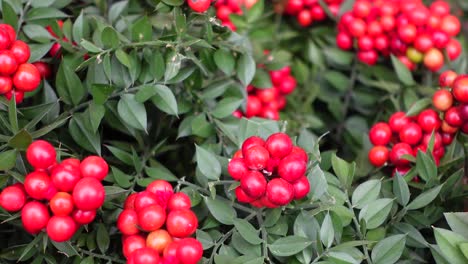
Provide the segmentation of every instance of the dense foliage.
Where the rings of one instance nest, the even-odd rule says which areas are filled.
[[[424,23],[408,27],[422,16],[406,19],[411,5],[436,17],[446,15],[446,5],[439,0],[436,8],[428,8],[435,1],[405,0],[372,1],[360,0],[215,1],[203,0],[133,0],[113,1],[91,0],[3,0],[0,5],[2,22],[13,27],[0,25],[0,94],[0,138],[0,263],[150,263],[159,258],[163,264],[191,263],[199,257],[201,243],[203,250],[202,263],[461,263],[468,263],[467,138],[468,95],[467,18],[468,2],[461,0],[449,0],[451,16],[437,35]],[[417,49],[414,38],[406,41],[415,47],[382,52],[370,59],[364,55],[374,38],[342,40],[354,23],[344,23],[342,19],[364,20],[367,6],[377,11],[384,3],[401,8],[395,30],[381,31],[375,38],[398,40],[420,30],[427,39],[449,32],[446,45],[437,50],[437,67],[415,67],[435,56]],[[100,167],[92,186],[105,189],[105,202],[94,200],[96,215],[65,216],[74,210],[70,208],[55,209],[62,201],[72,207],[78,204],[73,196],[78,180],[91,181],[85,165]],[[172,206],[165,194],[151,191],[155,181],[168,183],[179,200]],[[53,176],[52,160],[71,179],[67,187]],[[30,150],[39,140],[50,142],[55,149],[45,146],[50,156]],[[45,219],[26,212],[56,215],[49,232]],[[71,227],[65,235],[57,221],[66,218]],[[187,221],[190,230],[178,230],[174,221]],[[369,16],[365,23],[374,27],[380,16]],[[156,218],[157,225],[142,220],[144,213]],[[62,192],[53,201],[51,193],[42,195],[55,188]],[[460,22],[460,33],[451,26],[455,18]],[[183,237],[183,246],[166,246]],[[43,220],[25,224],[23,218]],[[46,182],[49,187],[27,183]],[[37,72],[43,78],[37,88]],[[31,56],[24,60],[27,47]],[[129,258],[131,250],[140,252]],[[91,155],[94,162],[84,162]]]

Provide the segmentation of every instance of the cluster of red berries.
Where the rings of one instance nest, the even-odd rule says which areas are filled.
[[[447,133],[451,134],[453,139],[455,133],[459,130],[468,135],[468,75],[459,75],[452,71],[446,71],[440,75],[439,84],[441,88],[435,92],[432,99],[433,105],[436,109],[443,113],[443,118],[442,129]]]
[[[24,184],[18,183],[4,189],[0,195],[0,206],[10,212],[21,211],[21,218],[24,229],[31,234],[36,234],[46,228],[46,232],[50,239],[57,242],[62,242],[71,239],[80,226],[91,223],[96,215],[96,210],[100,208],[104,202],[105,196],[105,191],[101,182],[106,176],[108,172],[108,165],[105,160],[97,156],[89,156],[81,161],[74,158],[68,158],[57,164],[56,157],[56,152],[53,146],[46,141],[37,140],[28,147],[26,155],[28,161],[35,170],[25,177]]]
[[[196,230],[198,226],[198,220],[196,215],[191,209],[191,202],[189,196],[182,192],[175,193],[171,184],[163,180],[154,180],[144,191],[132,194],[128,196],[124,204],[124,209],[120,214],[117,220],[117,226],[123,235],[122,239],[123,249],[123,254],[127,259],[127,263],[132,264],[195,264],[202,258],[203,252],[202,244],[194,238],[190,237]]]
[[[320,22],[326,20],[327,16],[326,12],[324,10],[320,4],[319,0],[288,0],[284,8],[284,14],[295,16],[298,22],[301,26],[306,27],[311,25],[315,22]],[[328,7],[333,16],[337,16],[339,12],[340,6],[343,0],[324,0],[324,2]]]
[[[247,98],[246,112],[244,113],[238,109],[232,114],[236,117],[240,118],[245,115],[248,118],[256,116],[274,120],[279,120],[279,111],[283,109],[286,105],[286,100],[285,96],[291,93],[295,90],[297,83],[295,78],[291,74],[291,70],[289,66],[287,66],[279,70],[270,71],[269,73],[273,87],[265,89],[261,88],[257,88],[251,85],[247,86],[248,97]]]
[[[236,29],[235,25],[232,23],[229,17],[231,13],[232,14],[242,15],[243,12],[241,8],[243,6],[248,9],[249,9],[258,1],[256,0],[220,0],[215,3],[216,12],[216,16],[221,20],[223,26],[225,26],[229,28],[233,31],[237,30]]]
[[[39,71],[33,64],[27,63],[30,57],[30,49],[27,43],[16,39],[16,33],[13,27],[7,24],[0,24],[0,94],[2,94],[9,100],[15,95],[16,102],[19,103],[23,101],[24,93],[34,91],[39,85],[41,81],[41,77]]]
[[[440,163],[440,159],[445,155],[445,146],[450,145],[455,136],[447,130],[447,124],[440,119],[438,112],[432,109],[425,109],[417,115],[409,117],[403,112],[397,112],[391,115],[388,122],[380,122],[372,126],[369,134],[369,138],[374,147],[369,151],[368,156],[370,163],[378,168],[384,165],[389,161],[391,165],[395,166],[395,170],[404,175],[410,168],[410,161],[405,158],[404,155],[410,155],[416,157],[419,150],[426,152],[431,139],[432,133],[434,138],[432,155],[437,165]]]
[[[456,59],[461,53],[462,49],[458,40],[454,38],[460,31],[461,26],[458,18],[450,13],[450,7],[447,2],[440,0],[435,1],[427,8],[421,0],[380,0],[376,1],[362,0],[356,0],[352,10],[343,14],[338,25],[338,33],[336,41],[338,47],[345,50],[357,49],[357,58],[366,64],[373,65],[378,61],[379,53],[386,57],[390,54],[394,54],[399,60],[411,70],[416,69],[417,65],[422,62],[426,68],[432,71],[438,71],[444,64],[444,58],[443,51],[446,51],[450,60]]]
[[[243,142],[241,150],[237,151],[228,164],[228,171],[233,179],[240,181],[240,185],[235,190],[235,194],[239,202],[252,204],[252,206],[274,208],[286,205],[292,201],[304,198],[309,192],[310,188],[310,184],[305,174],[307,169],[308,159],[307,153],[301,148],[293,145],[292,141],[288,135],[284,133],[275,133],[268,137],[266,141],[259,137],[253,136],[247,139]]]

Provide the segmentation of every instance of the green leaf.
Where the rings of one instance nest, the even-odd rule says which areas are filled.
[[[162,0],[162,2],[170,6],[180,6],[186,1],[182,0]]]
[[[424,237],[420,232],[420,231],[413,226],[409,224],[400,222],[393,225],[393,228],[399,232],[399,233],[408,235],[407,236],[407,242],[406,240],[407,245],[411,247],[422,248],[426,248],[428,247],[428,243]]]
[[[116,19],[120,17],[122,13],[126,8],[128,4],[128,1],[126,0],[125,1],[121,1],[113,3],[111,7],[110,6],[108,15],[110,22],[115,22]]]
[[[353,207],[355,207],[361,210],[364,206],[372,201],[376,200],[379,196],[380,191],[381,187],[381,181],[379,180],[369,180],[359,185],[354,191],[352,195],[352,201]]]
[[[104,186],[105,191],[106,195],[106,201],[108,201],[119,197],[123,197],[121,196],[130,192],[129,191],[117,186]]]
[[[120,187],[124,188],[128,188],[132,186],[132,184],[130,181],[130,177],[117,168],[113,166],[111,168],[113,177],[115,181]]]
[[[118,148],[108,145],[106,145],[106,146],[113,155],[118,159],[128,165],[133,165],[133,162],[132,155]]]
[[[465,257],[467,261],[468,259],[468,243],[462,243],[459,245],[461,252],[462,250],[462,252]]]
[[[386,219],[392,207],[393,200],[388,198],[384,198],[382,199],[378,199],[368,204],[363,207],[359,214],[359,220],[366,220],[366,229],[373,229],[379,227]]]
[[[336,71],[326,71],[324,75],[325,80],[326,80],[336,89],[341,92],[345,92],[348,88],[349,84],[349,80],[347,76],[346,77],[343,73]]]
[[[74,71],[71,70],[68,64],[63,60],[59,67],[56,79],[56,87],[58,94],[66,104],[70,104],[77,105],[83,98],[86,92],[83,86],[81,81]]]
[[[137,42],[150,41],[152,40],[152,27],[150,21],[149,21],[147,16],[143,16],[135,22],[134,23],[131,27],[132,35],[132,39]]]
[[[454,232],[463,236],[468,240],[468,212],[458,212],[454,213],[444,213],[444,215],[449,225]]]
[[[254,77],[251,84],[257,88],[262,89],[266,89],[271,88],[273,87],[270,76],[265,70],[261,69],[257,69]]]
[[[435,163],[431,157],[433,155],[425,153],[420,150],[419,150],[417,154],[416,161],[416,169],[417,167],[418,174],[424,181],[428,182],[434,179],[436,179],[437,175],[437,167]]]
[[[44,57],[49,51],[53,44],[51,43],[48,43],[44,44],[28,44],[30,47],[31,54],[29,59],[28,62],[33,62],[38,61]]]
[[[15,166],[17,153],[16,150],[6,150],[8,151],[0,152],[0,171],[4,171],[12,169]]]
[[[327,261],[328,260],[332,261],[326,263],[341,264],[355,264],[360,263],[359,261],[354,258],[350,254],[343,252],[330,252],[328,255]],[[316,262],[319,263],[321,262]]]
[[[44,44],[45,45],[49,46],[49,50],[46,51],[46,54],[50,49],[51,45],[53,44],[49,43],[52,38],[53,40],[53,38],[49,32],[43,27],[35,24],[27,24],[22,27],[22,30],[25,35],[29,38],[33,40]],[[33,54],[34,50],[33,47],[37,46],[37,44],[29,48]]]
[[[307,47],[307,57],[309,61],[320,68],[324,68],[324,60],[322,51],[317,46],[313,41],[309,41]]]
[[[157,167],[149,167],[145,168],[146,175],[147,173],[151,178],[158,179],[162,179],[168,181],[174,182],[178,180],[178,178],[170,171],[166,168],[161,165]]]
[[[397,201],[400,205],[405,206],[408,204],[410,198],[410,194],[408,185],[405,180],[401,175],[395,175],[395,177],[393,177],[393,191],[396,197]]]
[[[223,200],[217,199],[213,199],[206,197],[204,197],[204,201],[210,212],[215,219],[221,223],[227,225],[232,225],[234,224],[234,220],[237,216],[237,214],[233,207],[227,202]]]
[[[264,0],[258,0],[254,5],[249,8],[247,8],[247,16],[246,14],[247,20],[250,24],[251,23],[259,19],[264,13]]]
[[[423,98],[412,104],[412,105],[408,110],[406,113],[407,116],[414,116],[418,114],[423,110],[427,108],[428,106],[432,104],[432,102],[431,98]]]
[[[320,231],[320,239],[323,244],[326,248],[329,248],[332,244],[334,239],[335,233],[333,225],[332,220],[329,213],[327,213],[323,221]]]
[[[400,258],[405,248],[406,239],[406,235],[395,235],[388,237],[383,240],[379,241],[374,247],[372,251],[371,257],[373,261],[373,263],[378,264],[392,264],[397,262]]]
[[[12,137],[10,139],[8,143],[9,146],[18,150],[26,150],[26,149],[32,142],[32,138],[31,134],[24,129],[22,129]]]
[[[204,231],[200,230],[196,230],[196,239],[202,243],[203,249],[204,250],[208,249],[214,246],[215,242],[214,244],[213,238],[210,235],[210,234]]]
[[[98,132],[93,132],[91,126],[86,124],[87,119],[86,119],[81,115],[76,115],[69,121],[69,131],[74,141],[84,148],[89,151],[94,152],[100,155],[101,151],[100,136]]]
[[[248,242],[255,245],[261,244],[263,240],[259,238],[258,234],[258,230],[255,229],[247,220],[243,219],[235,218],[233,222],[235,227],[241,236]]]
[[[15,97],[15,93],[13,93],[13,97],[12,98],[9,102],[8,107],[8,112],[9,120],[11,128],[11,132],[15,133],[18,132],[19,127],[18,126],[17,110],[16,105]]]
[[[173,78],[178,74],[181,68],[182,64],[181,64],[183,57],[184,56],[178,53],[172,52],[167,58],[166,63],[164,77],[165,82],[172,79]]]
[[[67,256],[68,257],[79,255],[78,251],[72,246],[70,241],[68,241],[60,243],[50,240],[50,241],[58,251],[59,252]]]
[[[110,85],[104,84],[93,84],[91,87],[91,93],[93,97],[93,101],[97,104],[104,104],[112,93],[114,91],[115,87]]]
[[[95,104],[93,101],[89,106],[88,110],[90,121],[92,129],[93,132],[97,132],[100,125],[102,119],[103,119],[105,112],[105,107],[102,105]]]
[[[214,109],[212,113],[214,117],[219,118],[223,118],[229,116],[237,109],[238,109],[244,100],[234,97],[226,97],[219,102]]]
[[[424,207],[433,201],[438,195],[443,185],[439,185],[439,186],[433,188],[429,190],[422,193],[413,200],[407,207],[408,210],[415,210]]]
[[[307,176],[308,179],[311,184],[310,187],[311,188],[310,193],[312,196],[312,198],[316,200],[322,197],[328,190],[328,186],[324,173],[320,167],[319,165],[315,165],[312,169]]]
[[[175,97],[171,89],[164,85],[156,85],[151,89],[154,89],[155,94],[151,98],[151,100],[155,106],[159,108],[162,111],[168,114],[177,116],[179,110],[178,109],[178,105]]]
[[[215,63],[217,67],[227,75],[229,75],[233,72],[235,64],[235,60],[232,54],[228,51],[223,49],[219,49],[214,53],[213,58]]]
[[[79,15],[74,22],[72,30],[73,30],[73,37],[74,41],[78,43],[82,41],[81,40],[87,36],[89,32],[89,27],[88,23],[83,14],[83,10],[82,10]]]
[[[130,60],[131,60],[129,55],[124,51],[122,49],[118,49],[117,51],[116,49],[115,55],[119,62],[123,65],[129,69],[132,67]]]
[[[147,115],[146,110],[144,104],[140,103],[135,100],[135,95],[131,94],[124,94],[119,101],[117,107],[119,115],[123,121],[132,127],[140,130],[147,131]]]
[[[208,179],[213,180],[218,180],[221,174],[221,166],[215,155],[210,151],[207,150],[202,147],[195,145],[196,147],[196,156],[197,166],[203,175],[207,177]]]
[[[462,264],[466,263],[466,259],[458,246],[460,244],[467,241],[462,236],[451,231],[439,228],[434,227],[434,231],[435,237],[437,244],[440,248],[441,252],[446,259],[452,264]]]
[[[120,43],[117,32],[111,27],[106,27],[102,30],[101,37],[101,41],[103,44],[105,48],[116,48],[118,47]]]
[[[104,224],[100,223],[98,226],[96,238],[98,247],[103,254],[108,250],[110,244],[110,240],[108,232]]]
[[[18,27],[18,16],[12,6],[6,1],[2,1],[2,17],[3,23],[9,24],[10,25],[15,29],[19,28]]]
[[[239,79],[244,86],[246,86],[252,81],[256,71],[256,67],[254,59],[249,55],[248,54],[244,54],[242,55],[241,55],[238,61],[236,71],[237,71],[237,75]]]
[[[84,39],[83,38],[80,42],[80,45],[88,51],[88,52],[93,53],[99,53],[103,50],[102,49],[98,47],[91,42]]]
[[[42,19],[60,18],[64,18],[68,16],[68,15],[59,10],[55,8],[45,7],[38,7],[40,8],[36,8],[30,9],[30,10],[26,15],[25,17],[27,21],[30,21]]]
[[[344,187],[349,187],[351,184],[353,180],[356,165],[355,162],[349,163],[342,159],[336,156],[336,154],[334,153],[331,160],[332,162],[332,166],[335,173]]]
[[[415,85],[415,82],[412,75],[410,71],[398,58],[393,55],[391,55],[391,57],[392,63],[399,80],[404,84],[407,86],[410,86]]]
[[[278,239],[271,244],[267,245],[270,251],[273,255],[282,257],[295,255],[303,250],[308,246],[312,244],[313,243],[309,239],[297,236],[286,236],[288,237],[283,237]]]

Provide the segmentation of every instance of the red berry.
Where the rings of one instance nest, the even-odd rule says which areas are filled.
[[[244,154],[244,159],[246,164],[249,169],[256,170],[261,170],[266,167],[269,159],[270,159],[270,155],[268,151],[268,150],[261,146],[257,145],[258,146],[253,146],[246,150]]]
[[[443,17],[442,18],[440,26],[440,29],[445,32],[450,36],[455,36],[459,34],[461,28],[461,24],[459,20],[456,16],[452,15],[447,15]]]
[[[21,90],[19,91],[29,92],[35,90],[39,85],[41,81],[41,76],[39,72],[35,66],[32,64],[26,63],[19,65],[19,66],[16,71],[16,72],[13,77],[13,83],[16,89]]]
[[[373,38],[368,35],[364,35],[358,38],[358,48],[363,51],[368,51],[373,49],[374,47],[374,42]]]
[[[389,150],[384,146],[375,146],[369,151],[368,156],[368,158],[371,164],[376,167],[380,167],[382,166],[388,161],[389,157]]]
[[[4,51],[0,51],[0,74],[5,75],[11,75],[15,73],[18,68],[18,63],[15,58],[14,54],[11,51],[7,50],[2,50]]]
[[[13,41],[10,37],[9,33],[3,28],[0,27],[0,51],[8,49],[11,44],[12,40]]]
[[[81,178],[80,172],[78,168],[70,168],[63,164],[60,164],[52,170],[51,177],[51,179],[55,187],[60,191],[67,192],[72,192],[75,186]]]
[[[421,128],[418,124],[414,123],[411,123],[402,128],[399,133],[399,137],[402,142],[407,143],[411,145],[415,145],[418,144],[422,137],[422,132]]]
[[[287,204],[291,202],[294,198],[294,188],[290,183],[283,179],[279,178],[275,178],[268,182],[266,191],[266,195],[268,199],[268,200],[277,205],[282,206]]]
[[[407,24],[407,25],[400,26],[398,29],[398,35],[400,39],[404,42],[409,44],[412,43],[413,43],[417,36],[417,29],[415,25],[411,24]]]
[[[369,138],[372,144],[375,145],[387,145],[390,141],[392,133],[390,126],[386,123],[382,122],[375,124],[370,130],[369,134]]]
[[[462,51],[462,47],[460,43],[457,39],[450,39],[446,46],[446,51],[448,56],[450,60],[454,60],[457,58],[458,58]]]
[[[350,33],[353,37],[360,37],[366,34],[367,27],[365,22],[362,19],[358,18],[354,18],[348,25],[348,29]]]
[[[12,53],[17,63],[20,64],[26,63],[29,60],[30,56],[30,50],[29,45],[24,42],[20,40],[17,40],[13,42],[10,48],[10,50]]]
[[[127,263],[130,264],[152,264],[159,263],[160,259],[159,255],[157,251],[151,248],[147,247],[143,247],[143,248],[136,249],[130,256]]]
[[[52,216],[48,222],[47,227],[47,234],[52,241],[58,242],[62,242],[70,240],[74,234],[77,229],[76,223],[74,221],[71,216]]]
[[[122,211],[119,215],[117,219],[117,226],[120,231],[123,235],[134,235],[139,233],[138,224],[138,216],[135,210],[127,209]]]
[[[49,206],[53,214],[59,216],[65,216],[69,215],[73,212],[74,206],[73,199],[71,195],[69,193],[65,192],[57,192],[52,198],[49,203]]]
[[[304,27],[306,27],[312,24],[313,20],[312,14],[310,10],[306,9],[302,9],[297,15],[297,20],[300,25]]]
[[[217,8],[217,10],[216,15],[219,19],[223,21],[227,21],[229,20],[229,16],[232,12],[230,8],[229,7],[225,5],[222,5]],[[219,2],[218,0],[217,4]]]
[[[458,127],[462,126],[464,118],[463,118],[461,109],[465,110],[467,107],[464,106],[456,107],[455,106],[450,108],[445,112],[444,119],[447,123],[449,125],[454,127]]]
[[[133,235],[123,238],[122,245],[122,247],[124,256],[128,259],[132,254],[134,252],[139,249],[144,248],[146,245],[146,240],[140,235]]]
[[[182,192],[177,192],[179,193],[174,193],[169,200],[167,204],[167,208],[171,211],[176,210],[190,209],[191,207],[191,202],[190,197],[186,194]]]
[[[149,206],[145,207],[139,211],[138,212],[138,222],[142,230],[149,232],[154,231],[158,229],[163,226],[166,220],[166,213],[164,209],[160,205],[154,204]]]
[[[51,144],[46,141],[42,140],[36,140],[27,148],[26,155],[28,162],[36,169],[46,169],[52,165],[56,162],[56,152],[54,148]]]
[[[124,203],[124,209],[135,209],[135,202],[136,196],[139,194],[137,193],[133,193],[129,195],[126,199]]]
[[[105,191],[103,186],[100,181],[96,179],[91,177],[83,178],[75,185],[72,195],[75,205],[78,209],[85,211],[97,210],[104,203],[105,195]]]
[[[80,169],[82,177],[92,177],[97,179],[101,181],[107,176],[108,172],[108,165],[106,161],[102,158],[98,156],[88,156],[82,161],[80,165]]]
[[[433,14],[441,17],[449,14],[450,12],[450,6],[447,2],[439,0],[438,1],[434,1],[430,6],[430,10]]]
[[[243,190],[239,185],[235,190],[235,194],[237,198],[238,201],[242,203],[249,203],[254,201],[255,199],[256,198],[249,197]]]
[[[164,180],[155,180],[147,186],[146,190],[157,195],[158,197],[161,196],[167,197],[169,198],[174,192],[172,185],[168,182]]]
[[[432,42],[435,48],[442,49],[446,47],[450,40],[450,36],[446,33],[442,31],[438,30],[437,30],[432,33]]]
[[[440,89],[435,92],[432,99],[433,105],[437,110],[441,111],[445,111],[449,109],[452,106],[453,102],[453,97],[451,92],[447,90],[443,89]]]
[[[209,0],[187,0],[187,2],[189,6],[193,11],[203,13],[201,12],[205,12],[210,7],[211,1]]]
[[[154,193],[147,191],[142,191],[137,194],[134,201],[134,209],[137,211],[139,211],[146,207],[151,205],[158,204],[158,197]]]
[[[44,204],[37,201],[30,201],[24,205],[21,211],[21,218],[23,226],[26,231],[31,234],[36,234],[46,227],[50,217],[49,212],[47,208]]]
[[[249,170],[243,158],[233,158],[228,164],[228,172],[231,176],[232,178],[236,180],[240,180],[244,175],[248,173]]]
[[[13,95],[15,96],[15,100],[16,104],[18,104],[22,102],[24,98],[24,92],[23,92],[16,90],[10,90],[10,91],[5,93],[4,95],[9,102],[13,97]]]
[[[336,42],[338,47],[344,50],[350,50],[353,46],[353,40],[351,36],[346,33],[342,32],[339,32],[336,37]]]
[[[425,53],[424,60],[424,65],[430,70],[434,72],[439,70],[443,65],[444,60],[443,55],[441,51],[435,48],[433,48],[428,51],[428,52]]]
[[[278,173],[280,177],[289,182],[294,182],[300,178],[305,174],[307,168],[307,164],[301,157],[301,156],[294,154],[290,154],[282,159],[279,164],[278,167]]]
[[[262,104],[259,98],[255,96],[251,95],[249,95],[247,99],[246,116],[246,117],[250,117],[259,115],[261,111],[262,105]]]
[[[434,138],[433,149],[437,149],[441,147],[442,147],[442,139],[440,133],[436,132],[434,134]],[[423,136],[422,143],[424,146],[428,146],[430,141],[431,137],[432,134],[428,133]]]
[[[172,211],[168,214],[166,222],[166,226],[167,230],[171,236],[180,238],[187,237],[193,234],[196,230],[198,226],[198,221],[197,217],[194,212],[188,209],[178,210]]]
[[[453,71],[449,70],[448,71],[444,71],[439,77],[439,85],[443,87],[450,87],[452,86],[454,81],[457,77],[457,73]]]
[[[34,171],[34,172],[28,174],[25,178],[24,185],[26,193],[34,199],[39,200],[45,199],[49,190],[49,189],[52,185],[51,181],[49,177],[46,173],[38,171]]]
[[[443,145],[449,145],[453,142],[454,136],[454,134],[446,133],[442,133],[441,138],[442,136],[442,141]]]
[[[90,223],[94,220],[96,215],[96,211],[92,210],[93,211],[84,211],[77,209],[76,210],[72,212],[72,217],[77,224],[81,225],[85,225]]]
[[[293,146],[293,144],[290,138],[287,134],[283,133],[275,133],[268,137],[265,143],[265,147],[269,152],[271,157],[280,158],[282,158],[290,154],[292,150]]]
[[[424,132],[430,133],[434,130],[438,130],[441,124],[441,121],[438,115],[438,113],[431,109],[427,109],[423,111],[418,115],[418,123],[421,128]]]
[[[278,87],[280,92],[285,95],[289,94],[293,92],[297,84],[295,78],[289,75],[285,77],[284,77],[282,81]]]
[[[12,79],[10,77],[6,76],[0,76],[0,94],[4,94],[12,91],[13,86]]]
[[[260,172],[254,171],[250,171],[248,174],[243,177],[240,181],[240,186],[245,193],[250,197],[256,199],[262,197],[265,192],[267,183],[265,177]]]
[[[11,25],[7,24],[0,24],[0,31],[4,30],[8,33],[9,37],[10,40],[12,41],[16,40],[16,31]]]
[[[357,56],[358,60],[368,65],[375,65],[378,59],[378,55],[376,51],[374,50],[370,50],[368,51],[359,51],[357,54]]]
[[[409,164],[410,162],[402,157],[404,155],[412,155],[413,151],[410,145],[406,143],[396,143],[392,148],[390,154],[390,160],[394,165],[399,166],[405,166]]]
[[[421,34],[417,36],[414,42],[414,46],[417,50],[421,52],[425,52],[432,48],[434,44],[433,43],[432,38],[427,34]]]
[[[306,197],[310,190],[310,183],[307,177],[305,175],[298,180],[292,184],[294,189],[294,199],[298,200],[303,198]]]
[[[184,238],[178,242],[177,255],[178,260],[183,264],[195,264],[199,262],[203,255],[203,248],[201,243],[197,240],[193,238]]]
[[[52,73],[52,72],[50,68],[49,64],[46,63],[41,61],[37,61],[39,62],[34,62],[33,64],[37,69],[39,72],[41,77],[47,79],[51,77]]]
[[[353,12],[354,16],[361,18],[365,18],[370,14],[372,6],[371,3],[370,3],[366,1],[356,1],[356,2],[353,7]]]
[[[16,185],[9,186],[4,189],[0,194],[0,207],[9,212],[16,212],[22,209],[26,201],[26,193],[25,193],[23,185],[21,183],[19,186],[15,184]]]

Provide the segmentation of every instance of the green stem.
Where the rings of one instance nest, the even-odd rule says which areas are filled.
[[[17,29],[17,33],[19,33],[22,23],[23,25],[24,20],[24,16],[27,12],[31,4],[32,0],[28,0],[24,7],[24,8],[21,13],[18,19]]]
[[[270,262],[268,254],[268,235],[266,231],[265,227],[263,223],[263,210],[261,209],[256,213],[257,221],[261,230],[261,232],[263,243],[262,241],[263,246],[262,251],[263,251],[263,255],[265,262]]]
[[[90,251],[79,248],[77,248],[79,252],[80,252],[88,256],[92,256],[92,257],[101,259],[111,261],[113,263],[122,263],[122,264],[126,263],[126,262],[116,258],[114,258],[107,256],[94,253]]]
[[[352,219],[354,224],[356,228],[357,233],[360,240],[366,240],[365,235],[363,235],[361,231],[361,227],[358,220],[355,215],[354,212],[351,202],[349,199],[349,196],[347,191],[345,191],[346,197],[346,203],[349,209],[352,211],[353,219]],[[365,256],[366,257],[367,263],[372,264],[371,258],[370,257],[368,251],[367,245],[362,245]]]
[[[354,61],[352,67],[351,75],[347,91],[344,98],[343,106],[342,110],[343,120],[337,128],[336,137],[339,140],[341,137],[345,127],[345,120],[349,110],[349,107],[351,100],[355,83],[357,79],[357,72],[358,74],[357,67],[357,59],[354,59]]]

